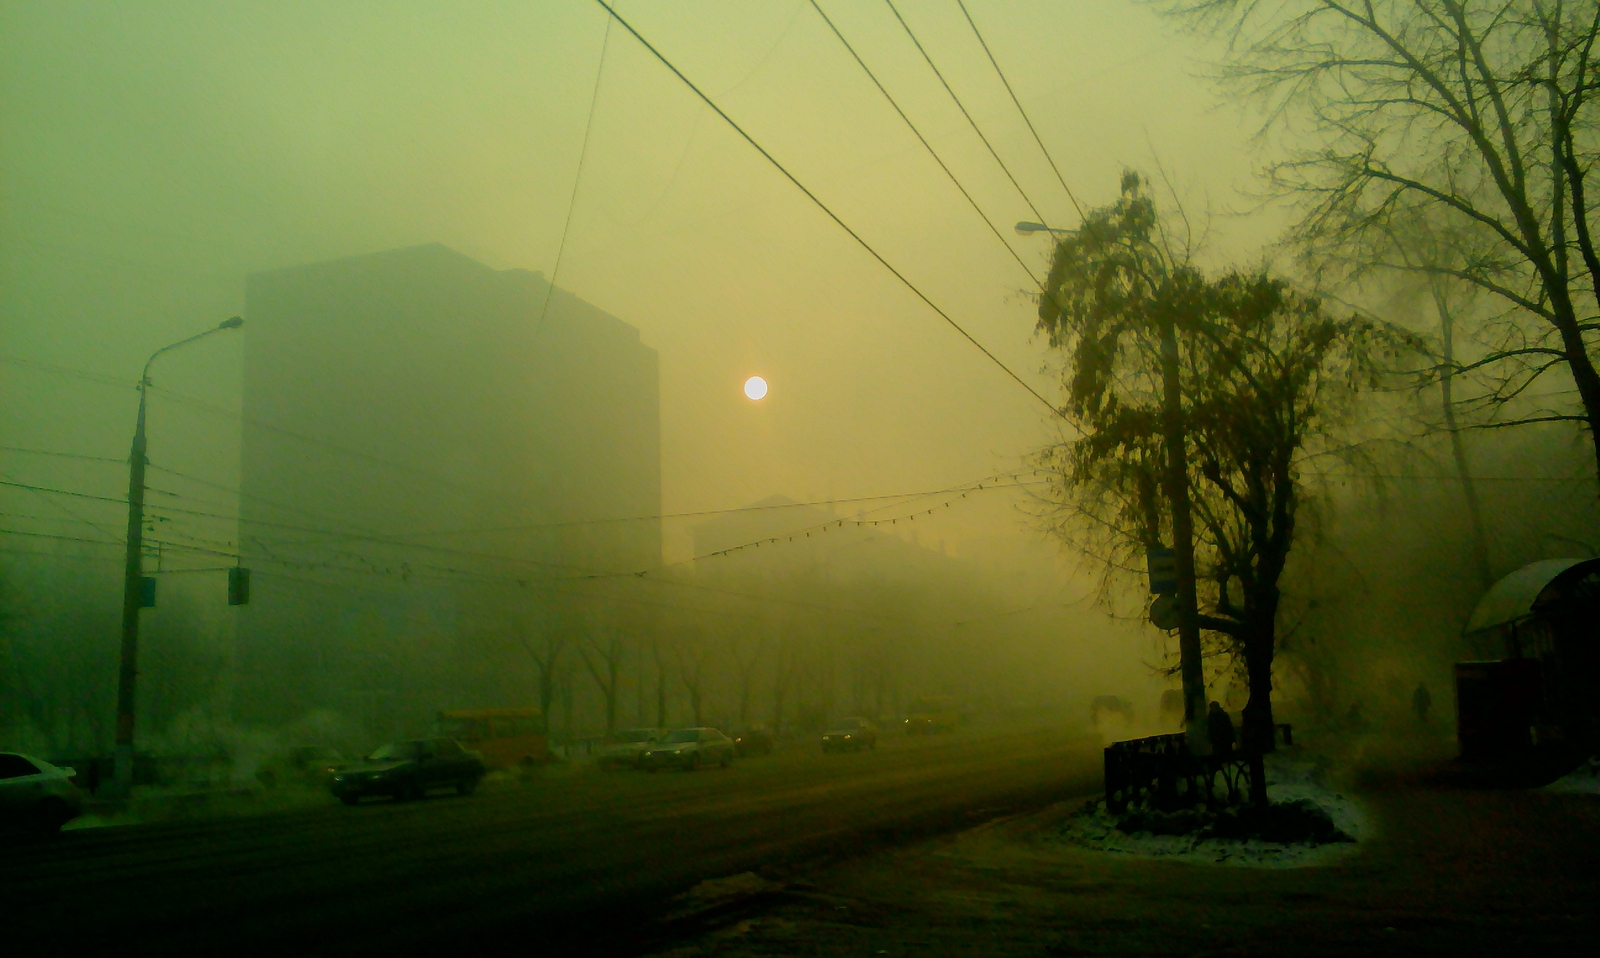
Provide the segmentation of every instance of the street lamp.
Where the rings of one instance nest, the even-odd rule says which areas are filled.
[[[138,385],[139,405],[130,459],[130,475],[128,499],[129,515],[127,536],[114,761],[114,785],[119,794],[128,795],[132,787],[134,714],[140,610],[144,603],[142,567],[142,530],[146,464],[146,402],[151,366],[160,356],[222,330],[237,329],[243,325],[242,317],[234,316],[208,330],[161,348],[151,355],[144,366]]]
[[[1014,228],[1018,235],[1026,236],[1040,232],[1045,232],[1054,235],[1064,235],[1070,233],[1071,230],[1051,228],[1041,223],[1029,221],[1017,222]]]

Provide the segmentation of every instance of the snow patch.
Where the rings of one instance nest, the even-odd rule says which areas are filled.
[[[1100,852],[1196,864],[1259,868],[1295,868],[1327,865],[1354,854],[1360,841],[1371,834],[1369,819],[1358,801],[1321,783],[1312,763],[1287,759],[1280,755],[1268,760],[1268,794],[1271,804],[1309,802],[1328,814],[1336,828],[1355,841],[1322,844],[1269,842],[1258,839],[1232,839],[1186,835],[1158,835],[1147,832],[1128,834],[1117,828],[1117,818],[1107,812],[1104,802],[1095,802],[1064,823],[1056,840]]]
[[[1600,754],[1591,757],[1579,765],[1577,769],[1547,786],[1542,790],[1548,792],[1600,795]]]

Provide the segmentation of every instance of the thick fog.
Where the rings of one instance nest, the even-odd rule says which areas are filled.
[[[1132,704],[1127,730],[1170,730],[1157,702],[1175,685],[1176,641],[1146,622],[1142,569],[1115,571],[1054,535],[1038,451],[1069,434],[1038,395],[1060,402],[1062,359],[1039,334],[1035,279],[1049,269],[1051,241],[1010,224],[1078,225],[1079,209],[1113,202],[1123,168],[1143,169],[1192,220],[1202,263],[1265,262],[1289,214],[1257,204],[1254,171],[1277,148],[1201,74],[1212,50],[1134,2],[968,3],[1074,195],[1066,194],[954,5],[907,2],[905,16],[1009,167],[1002,172],[885,7],[826,4],[829,14],[1003,233],[999,242],[806,2],[623,3],[618,10],[775,159],[991,356],[924,303],[596,4],[0,2],[0,673],[0,745],[57,756],[106,754],[114,731],[129,454],[142,367],[153,352],[239,314],[245,322],[161,357],[150,373],[145,571],[158,581],[155,607],[142,612],[137,741],[149,752],[256,754],[286,743],[323,741],[354,749],[428,729],[441,708],[544,706],[553,740],[578,741],[637,724],[813,729],[845,714],[896,722],[920,696],[949,695],[986,721],[1088,721],[1091,699],[1112,694]],[[1447,710],[1451,662],[1471,656],[1460,627],[1490,581],[1530,561],[1600,550],[1591,451],[1572,423],[1466,434],[1484,515],[1483,570],[1439,418],[1438,386],[1395,381],[1343,426],[1343,454],[1317,465],[1284,586],[1277,692],[1284,721],[1383,725],[1424,681]],[[1422,297],[1376,282],[1350,295],[1392,323],[1427,337],[1437,321]],[[1207,660],[1213,697],[1239,708],[1242,686],[1221,658]],[[250,603],[227,605],[227,568],[251,569]],[[753,375],[771,388],[759,401],[741,391]]]

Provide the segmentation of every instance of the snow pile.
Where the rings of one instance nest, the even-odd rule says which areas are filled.
[[[1543,790],[1548,792],[1590,794],[1600,794],[1600,755],[1591,757],[1579,765],[1577,769],[1547,786]]]
[[[1327,864],[1352,853],[1360,839],[1369,832],[1367,819],[1356,801],[1319,783],[1311,763],[1291,761],[1278,754],[1268,761],[1268,793],[1272,808],[1264,815],[1246,810],[1218,814],[1181,812],[1165,815],[1131,810],[1120,818],[1107,813],[1104,802],[1093,802],[1064,823],[1057,840],[1097,851],[1189,863],[1264,868],[1304,867]],[[1291,833],[1296,840],[1266,840]],[[1248,833],[1263,837],[1223,837]]]

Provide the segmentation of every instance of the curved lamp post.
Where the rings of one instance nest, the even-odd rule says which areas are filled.
[[[130,459],[129,510],[126,545],[124,589],[114,759],[114,784],[118,794],[127,795],[131,791],[133,770],[134,714],[140,610],[143,605],[142,535],[146,464],[146,403],[151,366],[160,356],[222,330],[237,329],[243,325],[242,317],[234,316],[212,328],[157,350],[145,363],[139,382],[139,406]]]

